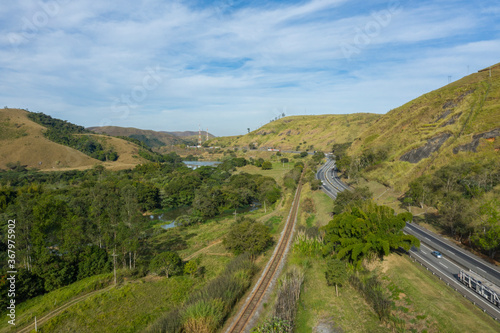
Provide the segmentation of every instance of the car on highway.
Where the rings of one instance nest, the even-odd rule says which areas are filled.
[[[437,258],[442,258],[442,254],[438,251],[433,251],[431,254]]]

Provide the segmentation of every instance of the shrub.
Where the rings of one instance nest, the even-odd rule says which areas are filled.
[[[178,254],[175,252],[170,251],[166,251],[155,256],[152,260],[150,264],[150,270],[158,274],[165,274],[167,278],[170,276],[177,274],[181,272],[182,265],[182,261]]]
[[[263,224],[250,219],[245,219],[238,223],[234,223],[225,237],[223,241],[225,248],[237,255],[247,252],[253,256],[260,254],[272,244],[272,238],[269,231],[269,228]]]
[[[262,169],[264,170],[268,170],[272,169],[272,163],[268,161],[266,161],[262,163]]]

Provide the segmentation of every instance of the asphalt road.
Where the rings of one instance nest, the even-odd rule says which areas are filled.
[[[338,193],[345,190],[349,190],[349,187],[340,180],[336,172],[335,161],[331,159],[327,159],[327,161],[318,171],[315,177],[323,182],[322,187],[323,191],[333,199],[335,199]]]
[[[407,224],[404,231],[420,239],[420,241],[433,249],[442,253],[444,257],[447,257],[454,262],[466,270],[471,270],[484,277],[496,285],[500,287],[500,269],[486,262],[482,259],[448,241],[437,235],[417,225],[408,223]]]
[[[412,248],[410,251],[410,257],[415,258],[444,281],[457,291],[464,295],[476,305],[478,306],[490,315],[497,320],[500,320],[500,309],[469,288],[463,285],[458,279],[458,273],[464,268],[454,262],[454,258],[442,253],[443,254],[442,258],[437,258],[431,254],[434,249],[422,243],[420,249]]]
[[[421,250],[414,248],[410,250],[410,255],[417,258],[428,268],[444,279],[458,291],[490,314],[490,315],[500,321],[500,309],[489,302],[473,291],[462,284],[458,279],[459,270],[471,270],[485,278],[499,287],[500,285],[500,269],[467,251],[464,250],[443,238],[417,225],[408,223],[403,231],[416,237],[421,241]],[[322,188],[324,192],[332,198],[335,199],[338,193],[350,188],[341,181],[336,174],[335,161],[327,158],[327,162],[317,171],[316,178],[323,182]],[[435,257],[430,253],[435,250],[440,251],[443,257],[439,259]]]

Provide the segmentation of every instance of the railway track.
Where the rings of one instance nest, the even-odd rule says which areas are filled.
[[[235,333],[246,332],[250,330],[253,319],[269,287],[272,283],[274,279],[279,273],[280,268],[293,234],[299,204],[301,188],[302,188],[302,178],[301,176],[295,195],[289,215],[283,232],[273,254],[259,280],[237,316],[226,331],[226,333]]]

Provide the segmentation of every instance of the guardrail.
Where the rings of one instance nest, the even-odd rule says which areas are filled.
[[[452,279],[428,262],[413,253],[409,250],[408,254],[410,258],[413,262],[417,262],[424,267],[434,275],[444,282],[449,286],[459,293],[474,305],[480,308],[484,312],[491,316],[495,321],[500,321],[500,316],[497,314],[473,297],[466,294],[468,292],[477,297],[473,292],[464,286],[457,280]],[[491,305],[492,308],[495,305]]]

